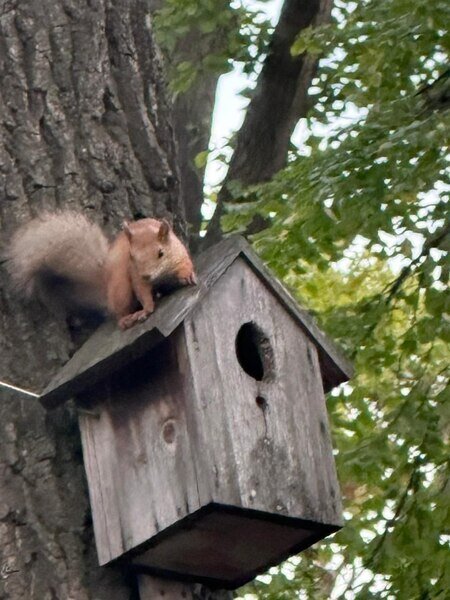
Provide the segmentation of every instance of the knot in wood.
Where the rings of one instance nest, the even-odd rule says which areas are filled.
[[[176,432],[175,422],[173,419],[169,419],[164,423],[162,433],[164,441],[168,444],[172,444],[175,440]]]

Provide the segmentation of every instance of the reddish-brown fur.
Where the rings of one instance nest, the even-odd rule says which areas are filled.
[[[47,304],[53,303],[55,298],[67,308],[78,306],[107,309],[117,320],[123,330],[138,322],[144,321],[154,310],[154,292],[163,286],[179,286],[196,284],[196,278],[193,265],[188,251],[165,220],[146,219],[124,223],[124,229],[110,245],[99,228],[81,214],[65,211],[58,213],[48,213],[20,228],[12,238],[9,254],[9,271],[18,288],[29,295],[38,293]],[[61,285],[61,281],[68,282],[65,287]]]

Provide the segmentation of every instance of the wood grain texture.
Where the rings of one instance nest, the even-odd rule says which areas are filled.
[[[352,367],[335,346],[319,329],[310,315],[301,308],[275,277],[273,277],[243,238],[236,236],[218,244],[201,255],[196,262],[199,281],[198,286],[181,289],[160,301],[154,314],[144,323],[124,332],[119,331],[115,325],[110,322],[101,327],[66,364],[42,393],[41,402],[49,409],[105,377],[121,365],[140,356],[160,342],[163,337],[168,337],[190,312],[200,303],[208,291],[222,276],[233,262],[241,255],[265,286],[266,293],[275,297],[299,324],[304,332],[314,343],[318,349],[323,383],[326,391],[351,377]],[[241,302],[238,295],[236,301]]]
[[[339,525],[341,521],[340,495],[335,470],[317,352],[313,343],[305,336],[297,320],[290,315],[272,294],[267,294],[265,284],[240,258],[229,268],[185,322],[186,342],[194,385],[198,430],[209,437],[208,450],[209,470],[214,476],[214,485],[209,481],[203,494],[211,493],[214,501],[236,505],[237,498],[242,507],[256,509]],[[254,322],[268,338],[273,354],[273,366],[261,381],[252,378],[241,367],[237,359],[235,344],[238,332],[242,324]]]
[[[156,600],[160,599],[167,600],[178,600],[182,598],[186,600],[193,600],[193,595],[189,586],[178,582],[170,582],[143,574],[138,576],[139,594],[140,600]]]
[[[89,414],[81,415],[80,422],[86,471],[88,480],[96,541],[100,564],[104,564],[147,540],[199,505],[194,461],[191,456],[190,437],[187,429],[185,388],[180,380],[174,344],[178,336],[175,332],[174,339],[164,341],[155,350],[128,367],[125,372],[118,371],[106,385],[101,384],[90,394],[89,409],[98,412],[98,418]]]

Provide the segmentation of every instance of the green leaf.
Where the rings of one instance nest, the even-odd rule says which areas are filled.
[[[195,157],[194,162],[197,169],[202,169],[206,166],[209,154],[209,150],[204,150],[206,151],[199,152]]]

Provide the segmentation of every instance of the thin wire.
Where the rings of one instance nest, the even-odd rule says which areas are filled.
[[[37,398],[40,397],[40,394],[37,394],[28,390],[12,385],[5,382],[0,381],[0,386],[10,389],[23,394],[26,395]]]

